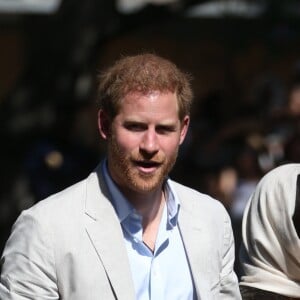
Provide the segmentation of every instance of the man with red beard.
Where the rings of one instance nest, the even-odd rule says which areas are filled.
[[[169,61],[153,54],[142,54],[122,58],[100,75],[98,126],[101,137],[107,142],[107,157],[88,178],[63,191],[44,200],[21,214],[16,223],[3,253],[0,292],[1,299],[68,299],[72,300],[121,299],[125,300],[134,299],[149,300],[240,299],[237,279],[233,270],[234,256],[234,244],[229,216],[220,202],[171,180],[168,176],[176,160],[180,144],[184,141],[189,125],[192,94],[188,77]]]

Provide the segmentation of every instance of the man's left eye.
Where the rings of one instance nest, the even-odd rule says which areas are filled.
[[[139,124],[127,124],[129,125],[125,125],[125,128],[130,131],[141,131],[145,130],[145,127]]]
[[[168,126],[160,126],[156,128],[156,132],[162,134],[171,133],[169,132],[174,132],[175,130],[175,128]]]

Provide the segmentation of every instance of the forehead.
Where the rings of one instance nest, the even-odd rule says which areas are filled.
[[[129,113],[138,112],[161,114],[173,113],[178,114],[178,104],[177,97],[176,93],[168,91],[164,92],[158,91],[151,91],[146,93],[136,92],[131,92],[125,95],[121,103],[120,112],[125,112]]]

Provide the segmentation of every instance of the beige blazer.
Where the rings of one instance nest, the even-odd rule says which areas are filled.
[[[0,300],[26,300],[30,299],[49,300],[59,299],[64,300],[107,300],[114,299],[127,300],[136,299],[127,254],[119,221],[111,204],[108,199],[109,195],[98,167],[88,178],[42,201],[22,213],[14,225],[11,235],[6,244],[1,261],[2,265],[0,287]],[[171,183],[178,194],[181,204],[179,219],[179,227],[182,234],[195,284],[198,299],[240,299],[240,295],[236,276],[233,271],[234,253],[234,247],[232,231],[229,217],[224,208],[219,202],[203,194],[172,181]]]

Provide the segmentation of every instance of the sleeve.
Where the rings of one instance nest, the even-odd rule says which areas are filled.
[[[241,299],[237,276],[234,271],[235,249],[234,241],[233,232],[229,215],[226,212],[224,222],[224,239],[222,261],[221,281],[220,298],[218,299]]]
[[[46,225],[44,218],[35,214],[30,210],[22,213],[14,225],[10,236],[5,246],[0,264],[0,270],[1,274],[0,281],[0,300],[22,300],[29,299],[50,300],[59,299],[56,277],[55,262],[53,252],[53,244],[49,230],[49,226]]]

